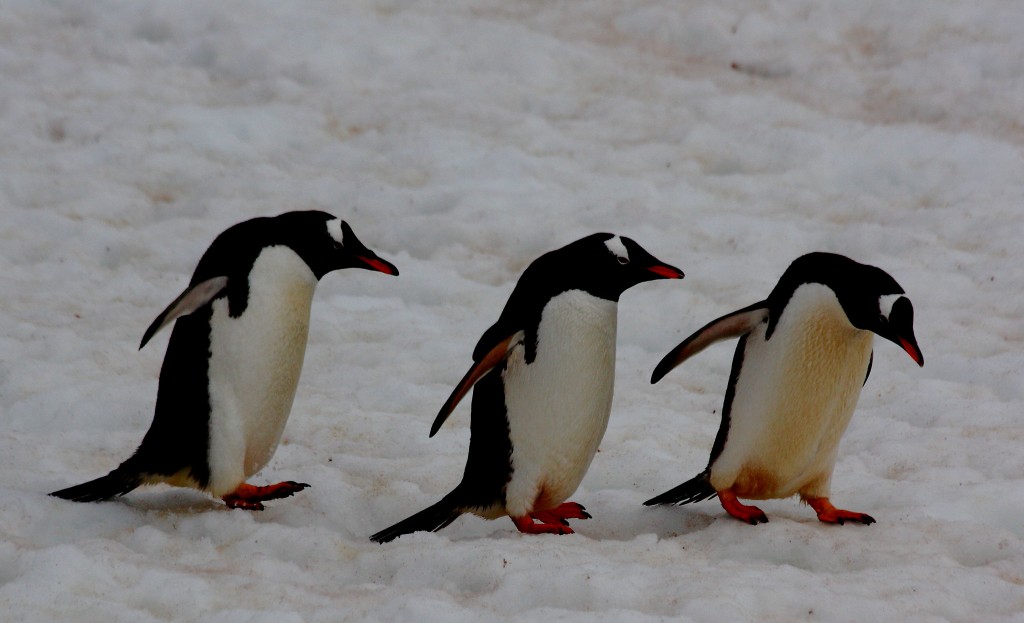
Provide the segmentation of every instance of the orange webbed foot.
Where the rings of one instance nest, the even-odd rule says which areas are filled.
[[[819,520],[823,522],[828,523],[843,525],[847,520],[869,525],[876,522],[874,518],[867,514],[839,509],[833,506],[828,498],[823,497],[821,498],[812,498],[804,500],[816,511]]]
[[[567,502],[551,509],[530,513],[530,517],[544,524],[560,524],[564,526],[569,526],[567,519],[589,519],[592,517],[581,504],[573,502]]]
[[[573,534],[574,532],[563,519],[557,519],[553,522],[547,522],[542,520],[540,523],[535,522],[535,517],[531,515],[520,517],[510,517],[518,530],[525,534]]]
[[[308,484],[291,481],[286,481],[266,486],[256,486],[243,483],[233,492],[222,497],[222,499],[229,508],[238,508],[257,511],[264,509],[263,501],[286,498],[308,487]]]
[[[722,506],[730,515],[747,523],[752,525],[756,525],[760,523],[768,523],[768,519],[764,512],[755,506],[745,505],[739,502],[736,496],[731,489],[718,491],[718,496]]]

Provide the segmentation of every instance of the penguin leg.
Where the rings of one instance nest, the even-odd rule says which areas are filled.
[[[520,517],[510,517],[518,530],[523,533],[528,534],[571,534],[574,532],[563,520],[556,520],[556,522],[546,522],[536,523],[532,514]]]
[[[530,517],[544,524],[561,524],[568,527],[568,519],[588,519],[592,517],[581,504],[573,502],[567,502],[551,509],[530,513]]]
[[[722,506],[730,515],[752,525],[756,525],[759,523],[768,523],[768,519],[764,512],[754,506],[750,506],[740,503],[732,489],[725,489],[717,492]]]
[[[869,515],[862,513],[854,512],[836,508],[831,503],[828,497],[820,497],[818,498],[805,498],[805,500],[815,511],[819,520],[826,523],[831,523],[843,525],[846,520],[857,522],[867,525],[875,523],[875,519]]]
[[[263,501],[288,497],[310,486],[308,484],[291,481],[286,481],[266,486],[255,486],[244,483],[231,493],[225,495],[221,498],[229,508],[239,508],[249,510],[264,510]]]

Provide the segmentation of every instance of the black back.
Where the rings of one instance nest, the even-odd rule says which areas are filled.
[[[471,407],[471,434],[468,457],[463,477],[458,488],[458,503],[467,507],[484,507],[505,503],[505,490],[513,471],[511,459],[512,449],[502,375],[506,367],[503,363],[485,376],[474,386]]]
[[[209,484],[210,472],[208,462],[210,401],[208,381],[212,306],[206,305],[189,315],[178,318],[173,327],[160,373],[154,419],[141,444],[129,461],[139,472],[171,476],[185,469],[202,489]]]

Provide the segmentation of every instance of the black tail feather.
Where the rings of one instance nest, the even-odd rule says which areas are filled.
[[[108,474],[88,482],[50,493],[49,495],[77,502],[91,502],[105,500],[128,493],[142,484],[142,477],[138,472],[132,469],[125,469],[123,465]]]
[[[373,535],[369,539],[379,543],[386,543],[405,534],[420,531],[438,531],[450,524],[463,513],[451,499],[451,493],[439,502]]]
[[[717,493],[710,483],[709,472],[706,470],[695,477],[672,489],[644,502],[648,506],[666,504],[686,504],[701,501],[715,497]]]

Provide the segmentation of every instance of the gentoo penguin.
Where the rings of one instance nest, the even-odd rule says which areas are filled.
[[[483,334],[473,353],[473,364],[438,413],[429,435],[433,436],[465,395],[475,386],[471,406],[471,436],[465,473],[460,484],[436,504],[370,537],[381,544],[413,531],[438,531],[467,511],[491,520],[507,514],[522,533],[572,533],[566,520],[590,518],[581,505],[564,501],[576,490],[592,460],[605,431],[609,417],[613,391],[618,300],[623,291],[646,280],[683,278],[683,272],[656,259],[630,238],[599,232],[539,257],[524,271],[496,323]]]
[[[200,489],[222,499],[230,507],[262,511],[263,501],[291,496],[309,485],[289,481],[266,486],[249,485],[245,481],[267,464],[279,442],[292,405],[306,347],[312,298],[319,279],[329,272],[344,268],[365,268],[397,276],[397,269],[363,245],[346,222],[321,211],[305,211],[249,220],[233,226],[219,235],[201,258],[188,287],[151,324],[142,338],[140,349],[165,325],[175,322],[160,373],[154,419],[138,450],[127,460],[104,477],[50,494],[83,503],[123,495],[143,484],[163,483]]]
[[[823,522],[841,524],[847,520],[868,524],[875,520],[866,514],[838,509],[830,503],[830,483],[839,444],[871,369],[874,333],[899,345],[922,367],[924,359],[913,332],[913,307],[900,285],[882,269],[856,262],[841,255],[820,252],[804,255],[791,264],[767,299],[712,321],[682,342],[662,359],[651,376],[654,384],[676,366],[718,340],[739,337],[722,412],[722,420],[706,469],[694,478],[650,500],[645,505],[690,503],[717,496],[728,514],[752,524],[768,521],[761,509],[739,503],[737,498],[758,499],[785,498],[798,493]]]

